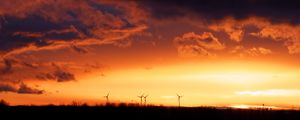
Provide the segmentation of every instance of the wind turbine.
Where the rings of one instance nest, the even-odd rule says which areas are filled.
[[[144,104],[146,107],[147,103],[147,97],[150,95],[146,94],[148,95],[143,96],[144,100]]]
[[[108,92],[106,96],[102,96],[105,98],[106,98],[106,104],[110,103],[109,102],[109,97],[110,93]]]
[[[140,105],[142,106],[144,95],[144,94],[141,95],[136,97],[140,98]]]
[[[180,107],[181,103],[180,105],[181,101],[180,101],[183,96],[178,94],[176,94],[178,98],[178,107]]]

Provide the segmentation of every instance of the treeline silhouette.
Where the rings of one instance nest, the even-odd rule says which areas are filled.
[[[227,108],[205,107],[175,107],[159,106],[151,105],[141,106],[140,104],[130,103],[121,103],[117,104],[113,103],[102,104],[100,105],[90,106],[85,103],[73,102],[67,105],[54,105],[36,106],[32,105],[16,106],[9,106],[8,102],[2,101],[1,99],[0,115],[2,118],[8,117],[12,118],[17,117],[22,117],[22,119],[28,118],[29,119],[37,119],[41,120],[45,118],[46,119],[82,119],[86,120],[93,119],[107,119],[111,120],[111,119],[146,120],[158,120],[162,119],[167,120],[219,120],[300,120],[300,111],[294,110],[281,110],[259,109],[239,109]]]

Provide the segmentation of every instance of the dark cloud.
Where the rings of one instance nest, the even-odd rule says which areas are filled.
[[[75,75],[69,72],[63,71],[56,71],[53,73],[49,73],[36,75],[36,78],[42,80],[56,80],[58,82],[64,82],[77,80],[75,79]]]
[[[102,66],[86,66],[78,64],[76,60],[64,61],[65,58],[55,58],[62,55],[49,50],[55,50],[67,48],[79,53],[88,53],[88,47],[91,45],[101,45],[106,44],[115,45],[121,47],[126,47],[131,45],[131,41],[125,38],[133,36],[137,33],[144,31],[147,27],[145,24],[143,16],[143,10],[139,9],[135,2],[131,1],[122,2],[91,0],[25,0],[21,1],[15,0],[0,0],[0,76],[0,84],[9,83],[6,86],[2,85],[1,91],[8,91],[23,94],[42,94],[43,91],[28,86],[18,81],[26,82],[37,79],[42,80],[50,80],[60,82],[74,81],[79,71],[99,69]],[[45,60],[42,56],[50,51],[53,58]],[[22,55],[27,55],[34,56],[34,59],[22,58]],[[48,64],[51,62],[57,62],[57,64]],[[63,66],[64,62],[69,65]]]
[[[23,83],[21,83],[18,88],[12,85],[8,84],[0,84],[0,92],[12,92],[22,94],[43,94],[44,92],[44,90],[40,90],[35,88],[32,88],[27,85]]]
[[[255,16],[267,18],[273,22],[288,22],[292,24],[299,24],[300,16],[299,18],[300,10],[299,6],[300,2],[297,0],[187,0],[189,1],[183,0],[142,0],[144,1],[139,1],[140,5],[148,9],[153,17],[159,19],[173,18],[196,17],[207,20],[205,22],[210,22],[222,19],[226,17],[232,17],[236,19],[242,19],[247,18],[250,16]]]
[[[65,1],[47,0],[25,0],[21,2],[12,0],[10,1],[0,0],[0,32],[1,30],[0,39],[0,51],[8,52],[31,45],[31,46],[42,47],[61,44],[71,43],[76,40],[78,42],[84,42],[88,39],[93,39],[97,41],[86,41],[90,44],[96,44],[107,39],[116,38],[109,42],[105,43],[112,43],[118,39],[122,39],[128,37],[130,32],[134,33],[143,29],[136,31],[129,31],[131,30],[140,28],[142,20],[138,16],[136,17],[131,13],[137,13],[136,7],[134,7],[132,3],[130,8],[125,6],[124,2],[94,1],[96,0],[69,0]],[[76,46],[71,47],[76,51],[85,52]],[[89,45],[86,42],[85,45]]]
[[[40,80],[54,80],[55,79],[53,75],[49,73],[43,73],[36,75],[36,78]]]
[[[121,43],[127,43],[127,38],[145,30],[147,27],[144,22],[142,11],[138,7],[135,2],[128,1],[124,2],[89,0],[25,0],[21,1],[15,0],[0,0],[0,75],[0,83],[20,84],[13,82],[17,80],[25,81],[30,80],[51,80],[59,82],[73,81],[76,80],[76,74],[81,74],[77,71],[91,70],[98,69],[97,66],[86,66],[76,64],[76,60],[70,62],[72,65],[63,66],[55,64],[51,65],[49,62],[68,63],[59,58],[54,58],[57,54],[53,52],[53,59],[45,60],[41,60],[38,56],[42,56],[46,50],[55,50],[67,48],[79,53],[87,53],[89,45],[98,45],[109,44],[113,45]],[[34,93],[42,93],[34,89],[30,89],[26,84],[20,86],[21,89],[14,90],[21,93],[31,92]],[[35,59],[21,58],[21,56],[25,54],[36,57]],[[123,44],[119,46],[121,47],[132,44]],[[125,42],[119,42],[123,40],[126,40]],[[31,51],[35,51],[32,55]]]
[[[47,73],[43,73],[36,75],[36,78],[42,80],[56,80],[58,82],[63,82],[72,81],[76,80],[75,75],[72,73],[66,70],[63,70],[63,68],[60,68],[62,67],[56,64],[52,64],[53,68],[54,66],[56,70],[52,72]]]
[[[29,87],[25,84],[23,82],[22,84],[21,82],[20,87],[17,92],[17,93],[22,94],[43,94],[44,92],[44,90],[41,90]]]
[[[0,37],[0,50],[5,51],[9,51],[18,48],[23,47],[29,44],[33,44],[40,47],[49,45],[52,44],[48,42],[48,40],[55,39],[62,40],[68,40],[72,39],[77,38],[76,34],[74,33],[60,33],[62,34],[54,33],[47,33],[48,31],[55,30],[67,29],[67,25],[60,24],[51,22],[45,19],[38,16],[28,16],[27,18],[19,19],[21,18],[11,17],[6,17],[7,23],[6,23],[2,25],[2,29]]]
[[[299,29],[300,21],[300,1],[298,0],[191,0],[187,1],[183,0],[144,0],[142,1],[138,1],[139,5],[146,9],[149,13],[150,17],[153,18],[154,22],[167,22],[174,21],[178,23],[182,22],[191,25],[198,27],[209,32],[213,31],[213,33],[225,33],[229,39],[241,45],[246,41],[248,33],[261,39],[271,39],[277,42],[283,42],[283,46],[287,48],[289,54],[296,54],[300,53]],[[180,48],[185,53],[191,53],[195,54],[202,53],[207,53],[205,50],[196,46],[191,46],[189,47],[185,46]],[[227,40],[226,36],[223,36],[225,42]],[[254,44],[258,44],[261,42],[257,42]]]
[[[2,74],[8,74],[13,72],[13,64],[15,61],[11,59],[3,59],[3,63],[2,61],[3,66],[0,72],[0,76]]]
[[[75,78],[74,74],[71,73],[67,71],[58,70],[56,71],[55,71],[53,75],[54,75],[54,76],[58,83],[59,82],[63,82],[75,80]]]
[[[16,88],[8,84],[0,84],[0,92],[15,92],[18,90]]]
[[[21,81],[26,80],[37,80],[35,79],[42,80],[53,80],[59,82],[63,82],[72,81],[76,80],[75,73],[74,75],[73,71],[80,71],[81,69],[85,69],[85,68],[84,64],[83,66],[66,63],[57,63],[53,62],[46,64],[48,63],[37,63],[23,60],[15,58],[10,58],[12,59],[3,59],[0,63],[0,84],[3,83],[19,84],[20,82]],[[90,68],[90,66],[86,66],[86,68]]]
[[[0,65],[0,75],[2,75],[13,74],[14,72],[14,67],[18,66],[25,67],[33,69],[37,69],[38,68],[38,64],[36,64],[24,61],[19,60],[12,58],[10,58],[8,59],[5,58],[1,60],[0,63],[3,65]]]
[[[188,32],[190,33],[186,33],[181,36],[175,37],[174,42],[177,49],[178,53],[180,57],[188,57],[207,56],[215,56],[215,54],[211,53],[210,49],[211,50],[221,50],[225,49],[226,46],[220,42],[221,41],[212,34],[214,33],[206,32],[202,33],[204,34],[199,34],[192,32]]]
[[[81,47],[79,47],[75,45],[72,45],[70,46],[73,51],[84,54],[88,52],[87,50]]]
[[[22,61],[24,62],[20,63],[24,66],[31,68],[36,69],[39,67],[38,64],[37,64],[26,62]]]

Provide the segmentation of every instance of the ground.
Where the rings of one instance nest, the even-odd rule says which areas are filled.
[[[19,117],[23,119],[59,119],[64,118],[69,119],[80,118],[89,120],[90,119],[113,119],[146,120],[156,120],[160,119],[169,120],[177,120],[175,119],[184,120],[194,119],[205,120],[300,120],[300,111],[292,110],[283,110],[247,109],[234,109],[226,108],[222,109],[209,107],[196,107],[192,108],[182,107],[173,107],[151,106],[146,107],[130,106],[67,106],[14,106],[8,107],[0,107],[0,113],[1,117],[8,117],[12,118]]]

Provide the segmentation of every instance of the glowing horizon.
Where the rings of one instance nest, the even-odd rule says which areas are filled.
[[[247,65],[243,65],[243,68],[239,67],[243,62],[239,62],[235,61],[234,63],[231,62],[227,64],[218,62],[212,63],[203,62],[198,64],[192,63],[177,65],[172,65],[157,67],[150,70],[142,68],[134,68],[123,70],[122,69],[115,71],[107,72],[105,76],[100,76],[98,71],[87,76],[83,76],[84,81],[65,83],[62,85],[54,83],[44,82],[34,81],[46,90],[46,95],[42,95],[27,97],[23,96],[18,99],[20,100],[33,97],[40,98],[34,103],[24,103],[27,104],[68,104],[74,101],[79,101],[94,104],[101,104],[105,103],[105,98],[103,97],[108,91],[110,94],[110,102],[139,103],[139,99],[137,96],[141,94],[149,94],[148,104],[172,106],[178,106],[176,92],[185,96],[182,99],[182,106],[200,106],[204,105],[213,106],[217,105],[230,107],[233,104],[253,104],[260,105],[262,103],[279,107],[282,106],[287,106],[300,105],[296,100],[291,102],[290,98],[300,99],[300,91],[295,88],[289,88],[273,87],[281,83],[271,83],[275,80],[283,80],[290,79],[292,83],[293,80],[299,77],[296,70],[280,65],[275,65],[263,63],[264,66],[272,66],[268,68],[260,69],[262,64],[258,63],[248,62]],[[275,101],[279,98],[287,99],[288,103]],[[227,65],[230,66],[237,66],[233,67],[229,70],[225,69]],[[14,93],[9,93],[6,97],[15,96]],[[19,104],[25,104],[21,102],[13,102],[11,103],[17,105]],[[64,89],[64,91],[57,91],[57,89]],[[46,100],[52,98],[58,98],[56,99]],[[7,101],[13,101],[15,100],[9,99]],[[138,74],[138,76],[134,76],[133,74]],[[103,80],[100,83],[99,79]]]
[[[281,11],[280,6],[273,4],[268,5],[260,1],[240,1],[236,7],[241,9],[238,13],[236,8],[229,7],[234,3],[219,1],[220,5],[215,6],[216,1],[210,0],[205,3],[200,1],[190,2],[166,1],[162,2],[148,1],[66,0],[28,0],[20,2],[0,0],[0,99],[4,99],[13,105],[32,104],[36,105],[49,104],[67,104],[73,101],[82,101],[90,104],[105,103],[105,95],[110,92],[109,101],[117,103],[123,102],[130,103],[137,103],[141,100],[137,96],[143,94],[150,94],[146,101],[150,104],[172,106],[178,106],[176,94],[183,95],[181,106],[221,106],[250,107],[246,105],[260,106],[262,104],[279,107],[292,106],[300,106],[300,73],[300,23],[296,14],[300,9],[292,6],[283,8],[287,11]]]

